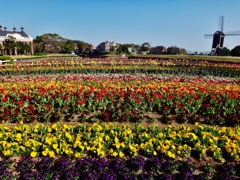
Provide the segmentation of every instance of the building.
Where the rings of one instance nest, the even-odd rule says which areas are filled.
[[[21,31],[16,31],[16,28],[13,28],[13,31],[8,31],[6,27],[5,26],[3,30],[1,25],[0,28],[0,44],[2,45],[3,55],[18,55],[19,53],[22,54],[26,54],[26,51],[22,52],[14,46],[6,48],[7,43],[10,41],[19,42],[23,42],[21,43],[29,45],[30,49],[29,48],[29,53],[33,55],[34,54],[33,47],[33,38],[28,35],[24,32],[24,28],[22,26]]]
[[[167,51],[166,47],[162,46],[157,46],[152,48],[151,47],[150,54],[162,54],[167,52]]]
[[[106,41],[101,43],[96,47],[96,50],[100,53],[108,53],[114,50],[117,46],[117,44],[113,42]]]

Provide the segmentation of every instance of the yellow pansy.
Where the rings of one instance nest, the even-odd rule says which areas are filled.
[[[58,144],[53,144],[53,149],[57,149],[58,148]]]
[[[110,138],[107,134],[105,137],[106,142],[107,141],[111,139]]]
[[[78,152],[77,152],[73,155],[77,158],[81,157],[81,154]]]
[[[55,155],[54,151],[49,151],[49,156],[52,157]]]
[[[115,158],[118,154],[118,153],[114,151],[112,154]]]
[[[121,158],[125,155],[124,154],[121,150],[119,153],[119,157]]]
[[[31,152],[30,156],[34,158],[37,156],[37,152],[33,152],[35,151]]]
[[[47,147],[44,151],[42,151],[43,156],[47,156],[49,152],[49,151]]]
[[[157,154],[157,152],[155,151],[153,151],[153,155],[156,156]]]

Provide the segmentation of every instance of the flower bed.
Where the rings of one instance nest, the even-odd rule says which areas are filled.
[[[58,75],[52,76],[42,76],[32,77],[28,76],[16,77],[11,76],[3,78],[0,88],[1,93],[0,112],[0,119],[5,122],[15,123],[20,121],[27,122],[39,121],[40,122],[50,122],[62,120],[70,121],[78,115],[80,122],[92,122],[98,120],[108,122],[108,121],[125,122],[139,122],[148,118],[147,114],[151,113],[156,115],[155,119],[164,123],[179,122],[188,122],[192,123],[199,122],[213,124],[233,126],[239,124],[240,116],[240,89],[239,80],[233,79],[211,79],[194,77],[176,76],[164,77],[156,75],[152,76],[138,75]],[[93,118],[91,119],[85,118],[91,113]]]
[[[204,164],[200,166],[196,166],[190,160],[182,162],[183,161],[172,160],[168,158],[159,158],[153,157],[146,159],[140,156],[133,157],[128,159],[111,158],[111,159],[100,158],[96,159],[90,158],[77,159],[69,157],[62,157],[57,159],[45,157],[44,158],[34,159],[30,157],[24,156],[16,161],[16,160],[5,158],[0,162],[0,178],[5,179],[72,179],[93,180],[97,179],[102,180],[112,180],[116,179],[123,180],[137,180],[156,179],[161,180],[174,179],[178,180],[199,179],[229,179],[234,180],[240,178],[240,163],[226,163],[219,165],[214,165]]]
[[[0,151],[4,156],[27,155],[34,157],[40,156],[70,155],[78,158],[85,155],[100,157],[101,156],[111,156],[115,157],[134,156],[138,154],[145,156],[153,155],[155,156],[164,155],[174,159],[183,160],[190,157],[194,157],[200,159],[207,155],[218,161],[224,162],[226,160],[239,160],[240,150],[239,146],[240,140],[239,136],[240,132],[240,127],[230,128],[221,128],[197,125],[192,129],[185,126],[175,127],[169,126],[165,128],[159,128],[158,126],[144,127],[138,123],[135,127],[124,125],[115,125],[111,123],[110,124],[76,125],[77,126],[55,124],[48,126],[38,124],[34,126],[24,125],[17,127],[10,127],[2,126],[0,129]]]
[[[154,59],[115,60],[101,59],[52,58],[45,60],[30,62],[21,62],[0,67],[0,121],[7,124],[0,124],[0,178],[5,179],[235,179],[239,178],[240,132],[240,64],[213,63],[173,59]],[[174,124],[173,127],[162,124]],[[182,127],[179,123],[185,123]],[[207,126],[201,123],[212,125]]]
[[[117,60],[99,59],[67,59],[60,59],[55,58],[46,60],[30,62],[23,62],[17,63],[13,65],[4,66],[0,67],[0,75],[27,75],[31,74],[36,75],[40,74],[67,73],[121,73],[123,74],[128,73],[165,74],[170,74],[179,75],[183,74],[188,75],[197,75],[204,76],[209,75],[223,77],[231,77],[240,78],[240,64],[208,63],[210,62],[190,62],[187,60],[176,60],[172,59],[166,60],[161,59],[155,60],[141,60],[143,59],[135,60],[128,59],[115,61]]]

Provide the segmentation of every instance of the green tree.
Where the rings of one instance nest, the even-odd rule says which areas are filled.
[[[175,46],[170,46],[172,47],[168,47],[167,50],[167,54],[170,54],[175,55],[180,53],[180,48],[179,48]]]
[[[119,44],[118,49],[117,47],[117,52],[120,53],[127,53],[128,51],[128,49],[129,45],[125,44]]]
[[[147,42],[146,42],[142,44],[141,47],[141,51],[150,51],[151,47],[149,43]]]
[[[75,41],[73,42],[77,44],[77,47],[79,52],[77,53],[81,53],[84,52],[88,47],[89,49],[89,44],[85,42],[81,41]]]
[[[29,44],[23,44],[23,51],[26,51],[27,54],[31,52],[31,48]]]
[[[187,55],[187,53],[186,49],[182,48],[180,48],[180,54],[185,55]]]
[[[18,54],[22,54],[29,53],[31,52],[31,48],[29,44],[26,44],[22,42],[17,41],[19,42],[16,42],[16,46],[18,53]]]
[[[65,53],[69,53],[70,52],[75,51],[75,46],[76,46],[74,42],[71,40],[67,39],[66,42],[61,44],[61,52]]]
[[[0,46],[0,54],[2,54],[3,47],[1,43]]]
[[[230,51],[230,55],[233,56],[240,56],[240,45],[235,47]]]
[[[4,44],[5,50],[9,51],[9,53],[11,56],[14,50],[15,50],[16,44],[16,38],[12,37],[13,36],[8,36],[5,42],[5,46]]]
[[[230,50],[227,48],[225,47],[221,49],[219,48],[216,53],[218,56],[229,56],[230,54]]]
[[[47,33],[49,34],[44,34],[40,36],[37,36],[35,40],[34,38],[35,48],[35,49],[37,52],[41,52],[56,53],[61,52],[61,49],[62,45],[67,41],[59,35],[55,33]]]

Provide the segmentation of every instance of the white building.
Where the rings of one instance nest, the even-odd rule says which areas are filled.
[[[33,38],[29,36],[24,32],[24,28],[21,28],[21,31],[16,31],[16,28],[13,28],[13,31],[8,31],[6,27],[5,26],[3,31],[2,26],[0,26],[0,44],[2,45],[3,49],[3,55],[8,55],[10,54],[17,55],[18,53],[18,49],[15,47],[14,47],[11,49],[5,49],[6,41],[10,39],[10,38],[14,38],[16,42],[22,42],[24,44],[28,44],[31,48],[30,54],[34,54],[33,47]],[[11,50],[11,53],[10,52]]]
[[[101,43],[96,47],[96,50],[100,53],[109,53],[110,52],[117,47],[117,44],[113,42],[106,41]]]

